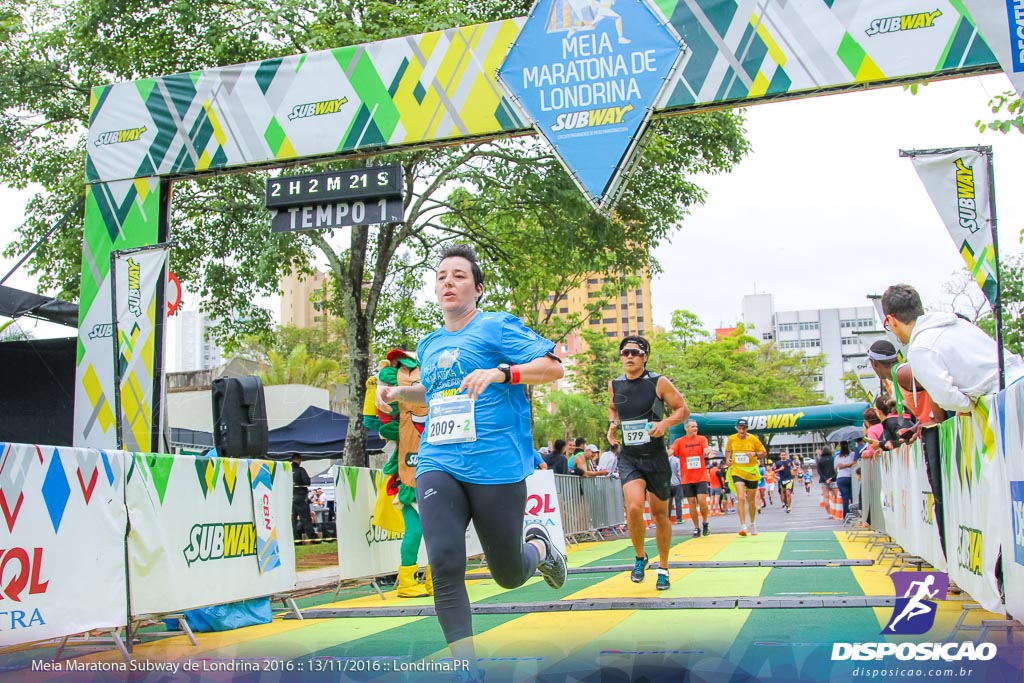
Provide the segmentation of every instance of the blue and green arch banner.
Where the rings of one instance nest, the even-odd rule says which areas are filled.
[[[114,386],[110,316],[110,252],[153,244],[169,238],[164,198],[170,178],[228,169],[273,166],[302,159],[311,160],[534,133],[533,124],[504,90],[495,75],[524,28],[525,17],[263,61],[96,87],[90,97],[86,173],[90,185],[86,209],[75,420],[76,446],[115,447]],[[1000,71],[999,64],[961,0],[827,0],[805,3],[755,3],[744,0],[650,0],[646,1],[684,42],[684,52],[652,108],[654,118],[684,114],[704,108],[736,107],[765,101]],[[161,382],[163,305],[157,306],[156,341],[140,349],[138,386]],[[561,4],[583,16],[597,17],[602,7],[590,0],[563,0]],[[134,409],[155,411],[162,393],[157,383],[151,405],[136,405]],[[140,450],[156,450],[159,429],[153,429],[152,444],[139,444]],[[603,31],[614,31],[615,21],[595,23]],[[638,49],[645,38],[638,35],[626,38]],[[992,3],[1001,16],[1005,27],[1005,6]]]

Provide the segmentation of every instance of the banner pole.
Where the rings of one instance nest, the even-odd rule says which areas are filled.
[[[996,280],[996,290],[993,305],[993,312],[995,320],[999,376],[999,389],[1003,390],[1005,386],[1005,374],[1003,336],[1002,305],[1001,287],[1002,279],[1001,275],[997,233],[997,220],[995,196],[994,159],[993,147],[989,146],[983,149],[987,159],[987,167],[989,179],[989,198],[990,222]]]

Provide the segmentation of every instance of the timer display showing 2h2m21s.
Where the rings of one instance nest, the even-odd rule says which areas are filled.
[[[267,180],[265,203],[266,208],[273,209],[359,200],[374,201],[382,199],[400,199],[404,197],[405,184],[404,173],[400,164],[386,166],[272,178]]]

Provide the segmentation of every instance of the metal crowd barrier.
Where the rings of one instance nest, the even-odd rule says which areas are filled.
[[[608,477],[596,477],[586,478],[573,475],[555,475],[555,482],[562,518],[564,534],[567,540],[572,541],[585,536],[601,539],[606,531],[611,534],[617,533],[617,528],[625,524],[624,502],[620,480]]]

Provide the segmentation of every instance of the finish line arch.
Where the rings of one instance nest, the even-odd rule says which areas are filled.
[[[74,445],[154,452],[160,448],[165,312],[162,284],[141,305],[134,336],[113,343],[111,253],[162,243],[169,239],[170,186],[174,180],[217,172],[263,169],[290,164],[532,134],[532,123],[494,77],[528,20],[520,18],[209,70],[95,87],[91,95],[86,167],[86,198],[74,426]],[[658,118],[702,110],[1000,71],[999,64],[961,3],[940,0],[922,14],[905,2],[899,18],[891,0],[864,0],[854,3],[756,7],[734,0],[655,0],[660,16],[684,41],[687,48],[650,113]],[[565,0],[538,0],[534,13],[565,10]],[[124,444],[117,444],[117,424],[124,424]],[[643,37],[634,37],[634,50],[642,47]],[[619,0],[618,7],[642,0]]]

